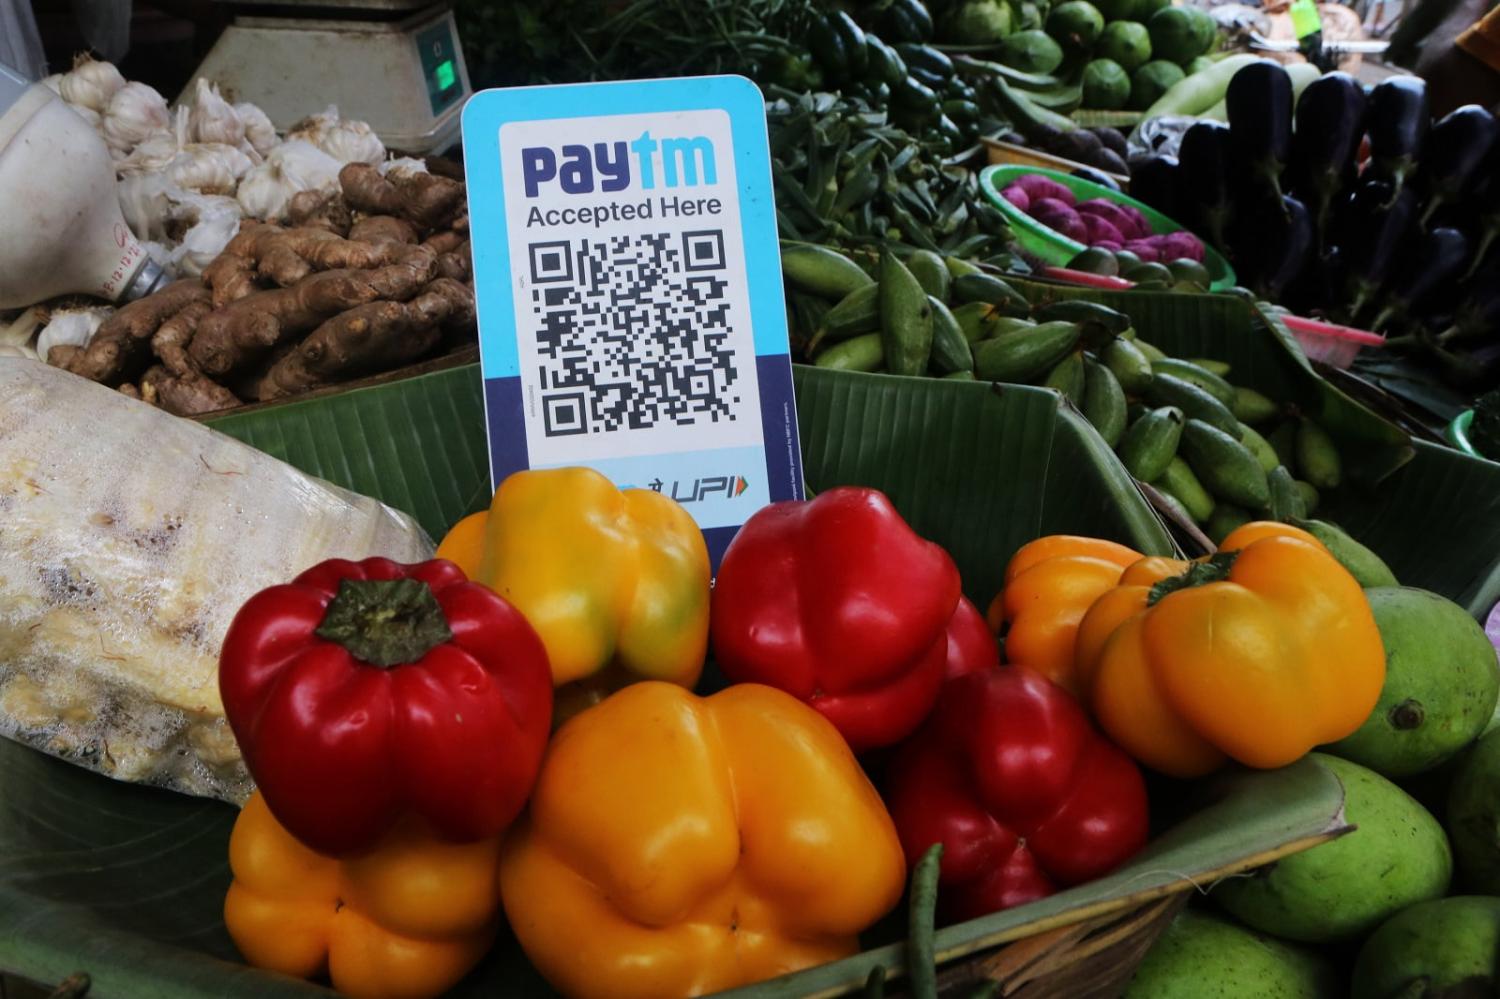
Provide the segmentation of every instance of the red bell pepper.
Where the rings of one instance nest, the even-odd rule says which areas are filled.
[[[837,487],[806,501],[784,501],[761,509],[743,525],[724,556],[713,588],[710,631],[716,660],[730,681],[763,683],[793,694],[828,717],[856,752],[897,743],[916,729],[936,701],[948,658],[948,629],[961,595],[958,570],[944,549],[917,536],[880,491],[856,487]]]
[[[985,619],[966,597],[961,597],[948,626],[948,650],[944,676],[950,679],[964,673],[985,671],[996,668],[1000,663],[998,644]]]
[[[329,559],[290,582],[261,591],[244,604],[232,622],[221,650],[219,678],[225,712],[248,767],[273,815],[298,841],[329,856],[345,856],[369,849],[404,815],[418,815],[444,840],[475,841],[500,835],[522,808],[534,782],[551,725],[552,676],[541,640],[517,609],[443,559],[408,566],[374,557],[360,562]]]
[[[1006,666],[948,680],[928,721],[913,739],[897,749],[887,782],[887,801],[909,863],[918,860],[935,842],[943,843],[938,898],[949,921],[965,920],[1032,901],[1109,872],[1143,847],[1148,833],[1147,797],[1141,772],[1123,752],[1095,731],[1075,699],[1045,677],[1024,667]]]

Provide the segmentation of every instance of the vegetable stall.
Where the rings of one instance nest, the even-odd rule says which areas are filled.
[[[1384,7],[1257,8],[1152,0],[572,0],[539,6],[458,0],[447,90],[472,102],[471,90],[700,77],[748,77],[763,124],[774,330],[795,407],[798,495],[748,509],[721,545],[689,494],[623,477],[599,455],[497,474],[491,255],[472,137],[419,142],[310,92],[296,114],[228,70],[178,79],[175,99],[89,52],[38,81],[0,66],[0,859],[0,999],[235,996],[901,997],[1461,996],[1500,988],[1500,128],[1481,102],[1434,114],[1427,80],[1383,59]],[[599,372],[644,340],[711,350],[724,309],[682,316],[658,292],[618,289],[545,329]],[[534,163],[566,189],[624,188],[624,143]],[[671,413],[704,391],[641,354],[629,377]],[[567,304],[533,245],[527,271],[538,306]],[[712,485],[731,497],[759,487],[738,472]],[[632,280],[665,281],[639,258]]]

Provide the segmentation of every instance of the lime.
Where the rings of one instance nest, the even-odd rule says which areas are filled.
[[[1046,32],[1066,49],[1078,52],[1090,51],[1105,27],[1104,18],[1097,8],[1084,0],[1068,0],[1052,9],[1046,19]]]
[[[1136,110],[1144,110],[1153,104],[1174,85],[1184,79],[1186,75],[1180,66],[1165,60],[1153,60],[1138,68],[1132,75],[1132,82],[1129,106]]]
[[[1117,110],[1124,107],[1129,98],[1131,90],[1130,77],[1119,63],[1106,57],[1090,61],[1084,69],[1082,80],[1082,106],[1089,109],[1106,110]]]
[[[1157,59],[1179,64],[1184,64],[1206,53],[1214,40],[1216,26],[1211,16],[1197,8],[1181,7],[1166,7],[1151,14],[1147,22],[1152,52]]]
[[[1107,24],[1099,39],[1094,52],[1096,57],[1111,60],[1116,63],[1128,74],[1149,61],[1152,53],[1150,36],[1146,26],[1130,21],[1116,21]]]
[[[1039,30],[1026,30],[1008,36],[1001,44],[999,61],[1005,65],[1027,72],[1047,74],[1056,70],[1063,60],[1062,48],[1048,34]]]

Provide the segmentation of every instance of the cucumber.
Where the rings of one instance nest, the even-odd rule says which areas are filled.
[[[1276,452],[1269,442],[1251,427],[1245,424],[1239,424],[1239,439],[1255,456],[1263,469],[1268,473],[1283,464]]]
[[[1007,335],[982,341],[973,346],[976,377],[982,380],[1008,382],[1028,382],[1047,372],[1075,348],[1082,332],[1075,323],[1056,322],[1042,324]]]
[[[925,373],[931,353],[933,337],[933,318],[928,296],[907,267],[889,250],[883,250],[880,259],[879,305],[881,333],[887,369],[891,374],[913,376]]]
[[[1153,378],[1151,363],[1135,342],[1121,338],[1115,338],[1106,344],[1100,352],[1101,361],[1113,374],[1124,391],[1135,394],[1145,391]]]
[[[831,248],[805,244],[783,245],[780,251],[784,278],[797,289],[838,301],[857,289],[874,283],[874,279],[849,258]]]
[[[1183,456],[1197,477],[1214,496],[1253,511],[1265,510],[1270,504],[1270,491],[1266,473],[1255,456],[1236,438],[1217,427],[1200,419],[1190,418],[1183,427],[1181,445]]]
[[[1184,428],[1184,413],[1175,407],[1168,406],[1149,411],[1128,428],[1120,443],[1118,454],[1126,469],[1138,480],[1149,482],[1161,476],[1176,454]]]
[[[1306,514],[1305,504],[1292,476],[1286,466],[1278,464],[1267,476],[1270,493],[1270,512],[1272,519],[1284,522],[1304,518]]]
[[[1124,391],[1116,378],[1107,367],[1091,359],[1085,359],[1085,382],[1081,410],[1086,419],[1091,423],[1104,441],[1112,448],[1118,443],[1125,430],[1127,405]]]
[[[1186,524],[1195,520],[1191,512],[1183,502],[1169,491],[1158,487],[1158,493],[1162,504],[1180,520]]]
[[[1160,476],[1151,483],[1159,489],[1170,494],[1184,506],[1193,520],[1199,523],[1205,523],[1213,512],[1215,501],[1194,474],[1188,464],[1180,457],[1174,456]]]
[[[1153,363],[1162,360],[1168,359],[1168,355],[1152,344],[1137,336],[1132,338],[1134,345]]]
[[[825,342],[842,340],[857,335],[879,330],[879,284],[871,283],[855,290],[847,295],[831,308],[823,317],[820,340]]]
[[[991,275],[980,273],[958,276],[952,283],[952,295],[960,302],[984,302],[994,305],[1007,315],[1018,316],[1029,316],[1030,308],[1026,298],[1004,281]]]
[[[1199,386],[1227,407],[1231,405],[1235,398],[1235,388],[1221,377],[1189,361],[1169,357],[1152,363],[1153,374],[1167,374]]]
[[[1181,409],[1187,418],[1207,422],[1238,441],[1239,423],[1225,405],[1212,395],[1197,385],[1168,374],[1153,374],[1152,380],[1145,392],[1147,399],[1157,406],[1170,405]]]
[[[833,369],[872,372],[879,370],[885,361],[881,333],[869,333],[836,343],[820,353],[814,360],[814,366]]]
[[[1232,412],[1241,422],[1249,424],[1263,423],[1275,417],[1279,410],[1278,404],[1258,391],[1241,386],[1234,386],[1234,399],[1229,404]]]
[[[998,316],[993,307],[987,303],[966,303],[952,308],[950,312],[954,317],[966,341],[973,343],[988,336]]]
[[[1364,588],[1400,586],[1399,582],[1390,568],[1375,552],[1353,538],[1335,524],[1319,520],[1298,519],[1293,521],[1294,525],[1312,534],[1355,579]]]
[[[1304,479],[1319,490],[1328,490],[1336,488],[1342,480],[1342,461],[1336,446],[1327,432],[1312,420],[1303,417],[1297,429],[1295,447],[1298,467]]]
[[[1251,521],[1252,515],[1243,509],[1227,502],[1216,503],[1212,513],[1204,526],[1204,531],[1217,546],[1231,533],[1239,527]]]
[[[1192,358],[1188,360],[1197,366],[1221,377],[1227,377],[1232,369],[1230,363],[1214,359],[1200,358]]]
[[[973,369],[973,358],[969,343],[952,312],[936,296],[928,295],[928,301],[932,311],[932,341],[930,363],[932,370],[938,374],[945,375]]]
[[[942,301],[947,300],[952,279],[947,267],[939,255],[929,250],[920,249],[913,252],[906,260],[907,267],[916,278],[928,295]]]
[[[944,262],[949,272],[951,277],[955,279],[962,276],[972,274],[984,274],[983,270],[977,265],[967,260],[955,257],[949,256],[944,258]]]
[[[1295,473],[1298,469],[1296,462],[1296,426],[1294,422],[1289,421],[1282,424],[1266,437],[1267,441],[1271,444],[1281,463],[1285,465]]]
[[[1315,513],[1320,501],[1320,496],[1316,488],[1304,480],[1297,479],[1294,484],[1302,498],[1306,512],[1305,516],[1311,516]]]
[[[1068,269],[1105,276],[1117,276],[1119,269],[1118,263],[1114,256],[1106,249],[1089,247],[1080,252],[1070,259],[1067,265]]]
[[[1038,324],[1029,319],[1017,317],[1003,316],[998,317],[991,323],[985,336],[986,339],[1005,336],[1020,331],[1035,328]]]
[[[1076,406],[1081,405],[1085,382],[1085,367],[1083,353],[1075,350],[1062,359],[1048,374],[1042,383],[1043,387],[1054,389]]]
[[[1039,322],[1055,321],[1059,320],[1099,326],[1115,337],[1132,326],[1129,317],[1115,310],[1094,302],[1079,300],[1065,300],[1046,305],[1032,313],[1032,317]]]

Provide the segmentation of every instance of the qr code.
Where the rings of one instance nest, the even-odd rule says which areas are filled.
[[[555,437],[734,421],[740,373],[736,367],[722,230],[705,230],[542,242],[530,244],[531,305],[545,436]]]

